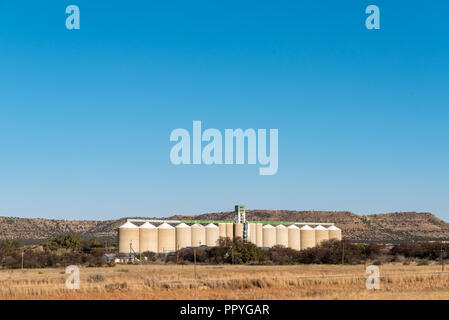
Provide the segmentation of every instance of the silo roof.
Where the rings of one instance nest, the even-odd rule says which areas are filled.
[[[218,226],[212,223],[210,223],[205,227],[208,228],[218,228]]]
[[[156,227],[148,222],[146,222],[140,226],[140,228],[151,229],[156,228]]]
[[[329,227],[328,230],[341,230],[341,229],[333,225],[334,226]]]
[[[293,224],[289,226],[288,229],[298,229],[299,231],[299,227],[297,227],[297,226]]]
[[[308,225],[306,225],[302,227],[301,226],[300,230],[315,230]]]
[[[201,228],[204,227],[200,224],[196,223],[191,226],[192,227],[197,227]]]
[[[128,221],[126,223],[119,227],[120,228],[138,228],[137,226],[132,223]]]
[[[188,225],[184,223],[179,223],[181,224],[176,225],[176,228],[189,228],[189,226]]]
[[[282,229],[286,228],[284,225],[280,224],[275,227],[278,228]]]
[[[266,225],[264,225],[263,228],[274,228],[272,225],[268,224]]]
[[[326,231],[329,230],[325,228],[321,225],[319,225],[315,227],[314,230],[320,230],[318,231],[322,230]]]
[[[159,229],[174,229],[174,227],[169,224],[165,222],[158,226]]]

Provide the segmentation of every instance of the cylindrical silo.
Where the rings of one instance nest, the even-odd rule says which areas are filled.
[[[275,228],[271,225],[266,225],[264,226],[263,227],[263,247],[266,247],[270,248],[276,245],[276,228]]]
[[[259,247],[263,247],[263,224],[261,223],[257,223],[256,226],[256,234],[257,232],[256,241],[257,241],[256,245]]]
[[[226,224],[224,223],[220,223],[218,224],[219,232],[219,237],[222,238],[226,238]]]
[[[226,223],[226,237],[230,239],[232,241],[234,237],[233,228],[233,223]]]
[[[217,246],[219,237],[219,229],[217,226],[217,225],[210,223],[205,227],[206,233],[206,245],[209,246]]]
[[[125,253],[140,252],[139,245],[139,228],[132,223],[127,221],[126,223],[119,227],[119,253]]]
[[[288,245],[288,228],[283,225],[279,225],[277,226],[276,227],[276,245],[281,245],[285,247],[289,246]]]
[[[341,240],[342,238],[342,234],[341,229],[335,226],[332,226],[328,228],[329,234],[329,239],[334,239]]]
[[[301,227],[300,230],[300,234],[301,250],[307,249],[315,246],[315,230],[306,224],[305,226]]]
[[[195,223],[195,224],[191,226],[191,242],[193,247],[200,247],[198,246],[206,245],[206,232],[205,228],[201,224]]]
[[[257,239],[256,224],[254,223],[250,223],[248,224],[249,228],[249,241],[256,245],[257,245]]]
[[[139,244],[139,248],[140,252],[158,252],[158,231],[156,227],[148,222],[143,223],[139,228],[139,237],[140,239]]]
[[[167,223],[162,223],[162,224],[158,226],[158,252],[161,253],[165,253],[172,252],[176,251],[176,235],[175,228],[170,225]]]
[[[184,248],[192,246],[191,245],[191,230],[190,226],[189,226],[184,223],[180,223],[175,227],[176,233],[176,250],[180,250]]]
[[[315,232],[315,244],[318,245],[325,241],[329,240],[329,230],[320,225],[318,225],[318,226],[314,228]]]
[[[293,224],[288,227],[288,247],[295,250],[299,250],[301,249],[300,238],[300,230],[297,226]]]
[[[234,239],[241,238],[239,239],[243,240],[243,223],[234,223]]]

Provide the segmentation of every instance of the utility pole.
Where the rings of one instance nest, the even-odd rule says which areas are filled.
[[[194,247],[194,276],[195,280],[197,279],[196,268],[196,247]]]
[[[344,254],[345,246],[343,240],[342,242],[342,265],[344,265]]]
[[[365,269],[366,271],[367,263],[367,257],[366,250],[366,246],[364,246],[364,263]]]
[[[22,259],[21,264],[21,268],[23,271],[24,267],[24,250],[22,250],[21,257]]]

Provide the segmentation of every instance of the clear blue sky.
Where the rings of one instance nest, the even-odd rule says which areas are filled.
[[[249,209],[346,210],[364,214],[397,211],[430,211],[449,221],[449,1],[188,1],[75,1],[0,1],[0,215],[9,216],[77,219],[106,219],[127,216],[162,216],[174,214],[232,210],[235,204],[245,204]],[[275,176],[259,176],[258,165],[228,166],[174,166],[169,162],[170,132],[177,127],[191,129],[193,120],[201,120],[205,128],[279,128],[279,170]],[[81,12],[81,30],[70,31],[65,28],[65,7],[71,4],[79,5]],[[370,4],[379,5],[381,12],[381,31],[365,29],[365,7]]]

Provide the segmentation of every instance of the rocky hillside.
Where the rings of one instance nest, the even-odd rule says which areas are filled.
[[[358,241],[382,241],[419,240],[449,240],[449,224],[430,213],[405,212],[368,215],[358,215],[348,212],[314,211],[268,210],[247,210],[247,220],[266,221],[326,222],[334,222],[342,229],[344,237]],[[84,237],[94,237],[111,240],[116,239],[116,229],[125,222],[126,217],[118,220],[96,221],[82,220],[78,221],[0,217],[0,239],[16,239],[28,242],[34,242],[56,236],[60,234],[74,232],[78,233]],[[172,219],[224,220],[233,220],[233,212],[221,212],[186,216],[177,215],[168,218]]]

